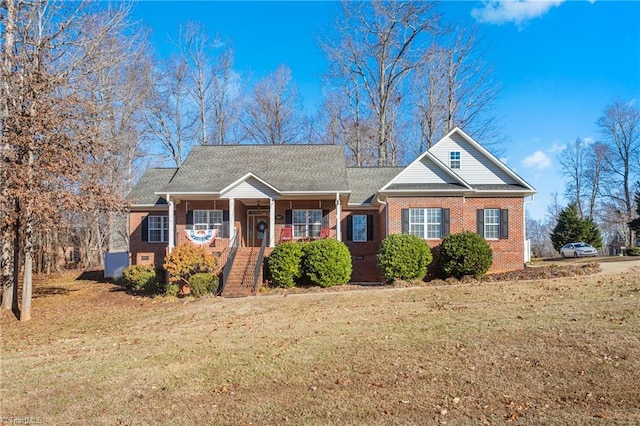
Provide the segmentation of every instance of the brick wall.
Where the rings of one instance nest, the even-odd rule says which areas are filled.
[[[164,212],[130,212],[129,218],[130,232],[130,244],[131,262],[133,265],[140,264],[154,264],[160,268],[164,262],[164,258],[167,248],[167,243],[159,243],[143,241],[142,230],[142,220],[148,215],[169,215],[166,211]]]
[[[382,279],[378,270],[376,257],[384,232],[384,227],[377,209],[367,210],[350,210],[346,209],[342,211],[341,223],[343,239],[342,240],[347,246],[351,253],[353,270],[351,280],[353,282],[380,282]],[[347,217],[350,215],[373,215],[373,237],[372,241],[360,242],[347,241]]]
[[[524,248],[523,219],[524,199],[516,197],[505,198],[441,197],[389,197],[388,201],[389,217],[389,234],[402,232],[401,210],[407,208],[450,208],[450,233],[458,233],[466,230],[476,232],[476,210],[490,208],[509,209],[509,239],[493,240],[487,240],[494,253],[494,261],[489,272],[499,272],[520,269],[524,268]],[[426,240],[432,249],[440,244],[442,240]]]

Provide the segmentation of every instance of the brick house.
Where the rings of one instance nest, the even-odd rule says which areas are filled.
[[[347,167],[343,147],[330,145],[253,145],[197,146],[193,148],[180,168],[157,168],[148,170],[129,195],[131,205],[129,218],[131,264],[162,264],[167,251],[190,240],[217,254],[221,264],[225,264],[225,292],[230,295],[246,294],[253,268],[277,243],[329,237],[344,241],[352,254],[353,266],[352,281],[380,281],[375,254],[386,235],[403,232],[422,236],[431,247],[437,247],[444,236],[466,230],[477,232],[485,238],[494,251],[494,260],[490,272],[522,269],[525,262],[525,197],[535,194],[535,189],[460,129],[456,128],[406,167]],[[243,281],[234,286],[230,281]]]

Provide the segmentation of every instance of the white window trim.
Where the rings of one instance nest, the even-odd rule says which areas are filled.
[[[168,243],[168,237],[165,241],[165,231],[169,231],[168,227],[169,223],[168,216],[156,215],[151,216],[150,214],[147,218],[147,242],[152,243]],[[160,228],[155,228],[157,227],[152,228],[151,224],[152,222],[151,218],[160,218]],[[160,240],[152,240],[151,235],[151,231],[157,231],[160,230]]]
[[[319,234],[322,227],[322,209],[294,209],[292,212],[292,219],[291,217],[293,232],[293,238],[297,239],[304,238],[318,238]],[[310,222],[310,216],[309,212],[320,212],[320,222]],[[305,222],[295,222],[296,212],[301,212],[299,211],[305,212]],[[310,226],[314,225],[320,225],[317,236],[310,235]],[[305,225],[305,235],[297,235],[297,230],[296,226],[302,226]]]
[[[223,221],[210,223],[212,221],[211,216],[213,216],[215,212],[219,212],[220,219],[223,219],[223,211],[219,209],[209,210],[202,209],[198,210],[194,210],[193,213],[193,229],[196,230],[203,229],[201,230],[217,229],[220,234],[223,228]],[[206,222],[196,222],[196,218],[197,212],[206,212]]]
[[[411,233],[412,225],[422,225],[423,233],[422,238],[426,240],[442,240],[442,208],[409,208],[409,233]],[[440,210],[440,222],[436,223],[429,223],[428,210]],[[423,210],[423,218],[424,218],[422,223],[418,222],[412,222],[411,219],[412,216],[411,213],[412,210]],[[428,237],[428,225],[437,225],[439,226],[439,237]]]
[[[367,226],[367,215],[353,215],[352,224],[352,241],[355,242],[366,242],[367,240],[367,235],[368,231]],[[356,239],[355,235],[356,235],[355,231],[356,227],[355,222],[356,224],[356,217],[360,217],[363,218],[364,228],[364,239]]]
[[[455,170],[461,169],[461,152],[459,151],[450,151],[449,154],[449,165],[451,169],[457,169]],[[452,155],[457,153],[458,154],[458,158],[453,160]],[[454,167],[454,161],[457,162],[457,167]]]
[[[500,239],[501,213],[499,208],[490,208],[488,209],[484,209],[484,235],[485,240],[490,240],[495,241]],[[497,223],[488,223],[487,218],[488,217],[487,212],[490,211],[498,211],[497,219]],[[487,237],[487,232],[488,226],[497,227],[497,237]]]

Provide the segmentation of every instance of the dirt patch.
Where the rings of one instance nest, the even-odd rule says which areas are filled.
[[[206,297],[196,300],[136,297],[117,290],[112,284],[61,276],[35,284],[42,296],[34,300],[33,321],[19,324],[7,311],[0,316],[1,337],[0,418],[34,417],[46,424],[354,424],[638,424],[640,420],[640,274],[624,272],[529,280],[461,283],[457,285],[322,292],[233,299]]]

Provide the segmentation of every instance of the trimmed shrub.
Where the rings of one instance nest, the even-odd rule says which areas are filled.
[[[430,249],[426,242],[418,236],[407,234],[394,234],[388,236],[382,243],[377,256],[377,260],[378,268],[388,281],[401,280],[421,280],[425,277],[427,270],[427,266],[432,262],[432,254]]]
[[[347,283],[350,279],[352,271],[352,266],[351,255],[346,245],[341,242],[331,238],[316,240],[304,246],[303,250],[302,269],[304,274],[309,280],[313,284],[323,287],[328,287]]]
[[[295,286],[296,282],[302,275],[301,263],[303,255],[303,244],[292,242],[285,242],[276,246],[268,258],[268,266],[270,279],[274,286],[281,287],[291,287]]]
[[[195,297],[199,297],[209,293],[216,293],[218,286],[218,277],[210,273],[203,272],[192,275],[189,279],[189,284],[191,291],[191,295]]]
[[[124,269],[122,279],[123,283],[128,290],[140,291],[152,293],[158,293],[164,291],[164,278],[162,273],[156,269],[155,265],[133,265]]]
[[[174,248],[170,254],[166,257],[164,267],[168,274],[168,278],[170,282],[181,286],[189,285],[189,279],[194,275],[200,273],[213,273],[216,269],[218,259],[203,248],[188,244],[183,244]]]
[[[441,244],[439,252],[439,259],[442,270],[446,277],[454,277],[459,279],[467,275],[472,276],[477,278],[485,274],[489,269],[493,261],[493,253],[491,248],[487,242],[478,234],[468,231],[450,235],[444,238]]]
[[[628,256],[640,256],[640,247],[632,247],[626,249],[625,254]]]

